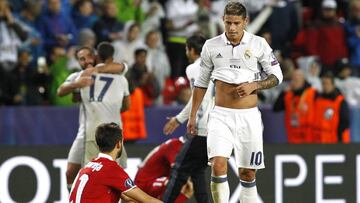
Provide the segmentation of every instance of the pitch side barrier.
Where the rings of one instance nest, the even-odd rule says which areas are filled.
[[[0,144],[11,145],[70,145],[73,141],[76,135],[78,128],[78,115],[79,111],[77,106],[71,107],[59,107],[49,106],[47,107],[0,107]],[[146,139],[137,141],[137,143],[146,144],[158,144],[169,138],[163,135],[162,129],[167,121],[166,118],[175,115],[182,110],[182,106],[155,106],[145,109],[146,121],[146,126],[148,135]],[[286,143],[286,134],[284,124],[284,113],[274,113],[270,106],[259,106],[262,113],[262,118],[264,125],[264,133],[263,135],[265,143]],[[360,107],[351,107],[351,130],[352,142],[360,142]],[[174,133],[175,137],[183,135],[187,129],[185,124],[179,127]]]
[[[343,203],[347,202],[360,203],[360,144],[338,145],[305,145],[269,144],[265,146],[265,169],[257,172],[257,183],[259,194],[259,203],[319,203],[330,202]],[[68,192],[66,188],[66,181],[65,174],[67,153],[70,146],[24,146],[18,147],[0,146],[0,202],[4,203],[17,202],[33,202],[37,203],[48,202],[67,202]],[[154,145],[134,145],[126,145],[129,157],[127,171],[132,177],[136,174],[137,167]],[[231,190],[231,203],[237,202],[240,190],[234,158],[229,158],[229,182]]]

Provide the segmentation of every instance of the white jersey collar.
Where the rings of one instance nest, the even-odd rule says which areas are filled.
[[[244,33],[242,38],[240,44],[247,44],[249,42],[250,38],[250,34],[246,31],[244,29]],[[231,45],[231,43],[226,36],[225,31],[221,36],[222,39],[226,45]]]
[[[113,161],[113,159],[110,155],[102,153],[99,153],[98,156],[98,158],[105,158],[110,160]]]

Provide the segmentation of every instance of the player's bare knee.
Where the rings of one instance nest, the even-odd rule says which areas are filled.
[[[69,164],[66,171],[66,176],[68,184],[71,184],[74,180],[77,174],[81,167],[80,165],[74,164]]]
[[[240,180],[246,181],[250,182],[254,180],[256,176],[256,171],[254,169],[250,169],[240,168],[239,171],[240,176]]]
[[[67,183],[70,184],[74,181],[76,174],[76,172],[72,169],[68,169],[66,172]]]
[[[212,169],[213,175],[217,176],[226,175],[227,173],[227,162],[226,158],[222,157],[214,157],[212,161]]]

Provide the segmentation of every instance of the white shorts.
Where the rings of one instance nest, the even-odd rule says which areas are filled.
[[[237,167],[241,168],[256,169],[260,169],[265,167],[264,163],[263,146],[263,140],[262,136],[263,130],[263,126],[260,112],[257,107],[246,109],[232,109],[223,107],[215,106],[213,110],[210,112],[208,126],[207,148],[209,160],[213,157],[218,156],[229,158],[233,150]]]
[[[74,141],[69,152],[68,157],[68,161],[69,163],[82,164],[85,150],[84,143],[84,137],[79,137],[77,136]]]

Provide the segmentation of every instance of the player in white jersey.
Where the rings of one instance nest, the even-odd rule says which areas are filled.
[[[124,75],[116,74],[97,73],[91,75],[94,82],[91,86],[85,87],[80,89],[82,103],[84,107],[85,117],[85,149],[84,164],[96,157],[99,152],[95,139],[95,132],[98,125],[105,123],[113,122],[122,127],[122,124],[120,116],[120,112],[126,111],[130,106],[130,98],[128,82]],[[113,62],[114,47],[109,43],[103,42],[99,44],[97,50],[100,61],[105,64]],[[124,152],[122,156],[126,155]],[[120,159],[126,161],[126,157],[125,159]]]
[[[214,106],[214,90],[213,85],[211,82],[202,102],[196,118],[197,122],[197,136],[185,135],[188,138],[177,156],[175,164],[172,169],[170,179],[163,197],[163,202],[174,202],[179,194],[182,186],[186,183],[187,179],[191,177],[194,185],[195,197],[197,202],[205,203],[209,202],[209,195],[207,194],[205,176],[205,171],[208,162],[206,145],[207,127],[208,114]],[[206,40],[203,36],[195,35],[187,39],[186,46],[186,54],[190,62],[192,62],[186,69],[186,75],[190,82],[192,89],[194,86],[194,82],[200,73],[200,54],[202,47]],[[168,121],[164,127],[164,134],[168,135],[174,132],[175,129],[189,118],[191,106],[191,98],[180,113]]]
[[[279,64],[267,42],[261,37],[248,33],[244,29],[248,21],[246,9],[240,2],[229,1],[225,7],[223,19],[225,27],[225,33],[206,41],[203,47],[201,55],[201,72],[194,85],[192,106],[187,128],[189,133],[196,134],[196,113],[206,92],[210,79],[215,83],[215,107],[210,113],[209,118],[207,143],[208,155],[212,167],[211,190],[214,203],[225,203],[229,201],[230,193],[227,178],[227,161],[233,150],[239,172],[241,189],[239,198],[241,203],[257,203],[257,191],[255,177],[257,169],[264,168],[263,143],[262,135],[263,129],[260,111],[257,107],[257,90],[266,89],[273,87],[281,83],[283,78]],[[262,74],[267,78],[261,78]]]
[[[80,88],[92,85],[93,81],[91,77],[80,77],[81,73],[85,71],[111,73],[118,74],[126,72],[127,68],[126,64],[110,64],[99,67],[94,68],[93,66],[95,63],[95,57],[93,49],[88,47],[81,47],[77,50],[75,55],[80,65],[83,70],[78,72],[72,73],[64,82],[58,89],[57,94],[59,96],[64,96],[72,93],[74,100],[79,100],[80,97],[79,92]],[[81,167],[84,155],[84,125],[85,125],[83,105],[80,105],[79,118],[79,126],[77,135],[72,145],[68,155],[68,162],[66,174],[68,187],[70,188],[74,180],[76,175]]]

